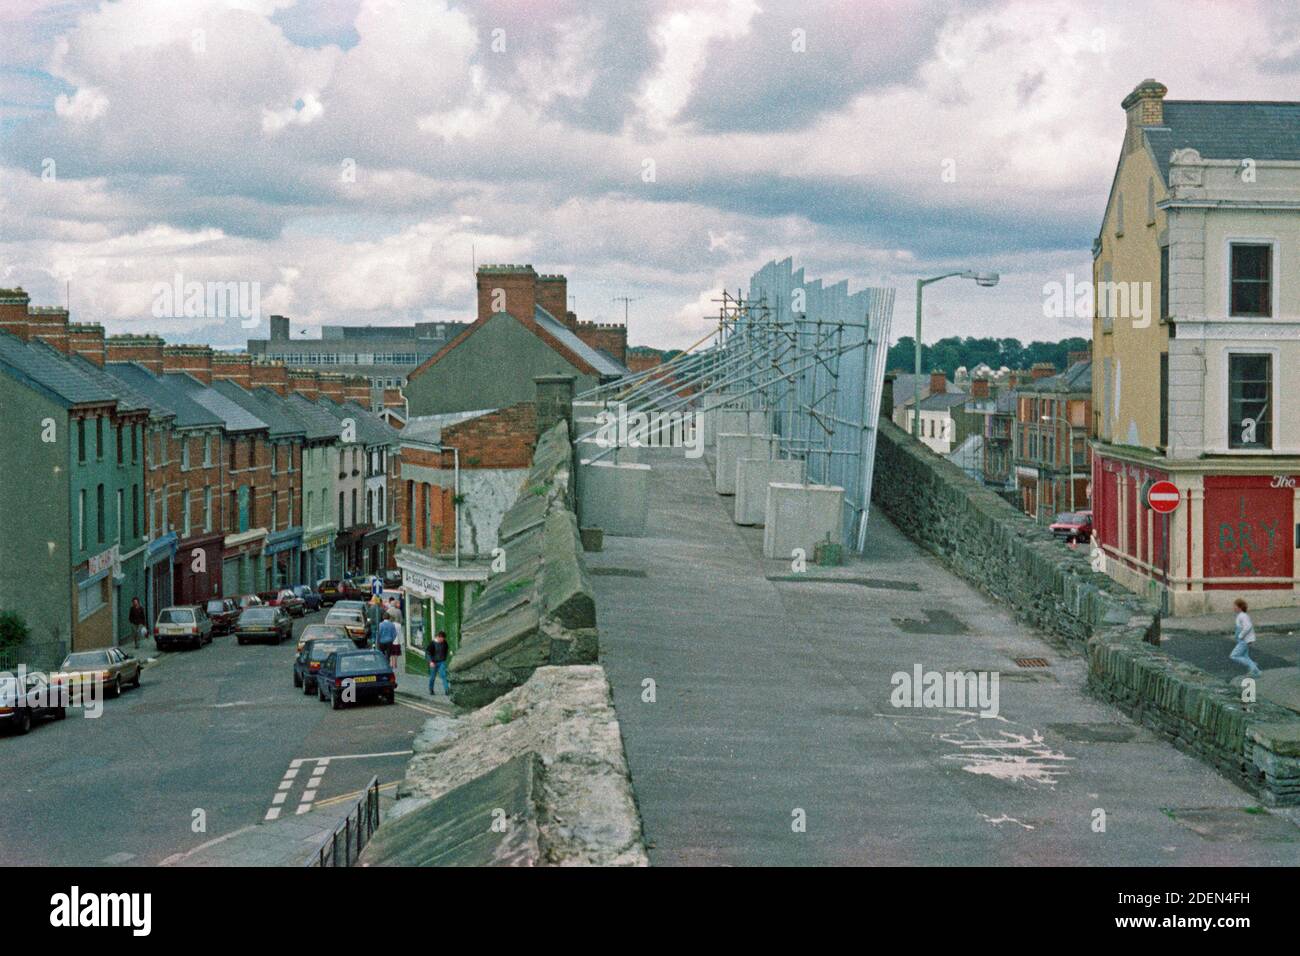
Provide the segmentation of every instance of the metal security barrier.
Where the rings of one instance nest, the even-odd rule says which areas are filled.
[[[380,786],[377,774],[368,782],[364,795],[360,797],[343,821],[321,844],[306,863],[306,867],[347,867],[353,865],[379,825],[379,806]]]

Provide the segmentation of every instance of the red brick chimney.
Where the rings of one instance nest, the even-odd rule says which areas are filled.
[[[591,347],[605,351],[621,364],[626,365],[627,351],[627,326],[622,324],[606,324],[590,322],[577,322],[573,328],[581,340]]]
[[[106,363],[105,329],[100,324],[87,324],[73,323],[68,325],[69,354],[78,355],[101,367]]]
[[[288,385],[290,390],[297,393],[314,402],[320,394],[318,383],[318,375],[314,370],[301,368],[289,368],[288,373]]]
[[[1033,381],[1037,381],[1043,378],[1052,376],[1056,374],[1056,369],[1053,363],[1047,362],[1034,363],[1031,368],[1030,373]]]
[[[1091,350],[1069,351],[1067,358],[1067,367],[1080,362],[1086,362],[1091,360]]]
[[[0,289],[0,330],[24,341],[28,340],[28,318],[29,296],[19,287],[14,289]]]
[[[28,339],[38,339],[65,354],[68,352],[68,311],[61,307],[36,307],[28,306]]]
[[[158,336],[124,334],[107,337],[107,361],[112,362],[132,362],[140,364],[156,375],[163,375],[164,367],[163,350],[165,341]]]
[[[990,381],[986,378],[977,378],[971,382],[971,397],[978,399],[986,399],[990,397]]]
[[[345,380],[347,376],[341,373],[319,372],[317,376],[319,393],[339,404],[345,402]]]
[[[371,391],[368,379],[360,375],[349,375],[344,384],[344,397],[346,401],[353,401],[369,411],[371,405]]]
[[[572,328],[573,324],[569,318],[567,292],[567,281],[565,277],[557,274],[539,276],[536,285],[536,302],[556,319]]]
[[[289,388],[288,370],[282,362],[255,362],[250,365],[250,388],[268,387],[281,396],[287,396]]]
[[[929,390],[930,394],[946,394],[947,390],[947,382],[946,375],[941,369],[936,369],[931,371]]]
[[[216,380],[229,380],[245,389],[252,389],[252,356],[246,353],[231,353],[215,352],[212,357],[212,377]]]
[[[476,274],[478,303],[478,320],[482,321],[495,312],[503,311],[525,320],[532,320],[537,299],[537,275],[531,265],[510,265],[486,265],[479,268]]]
[[[206,385],[210,385],[213,378],[213,353],[210,346],[190,344],[164,345],[163,352],[163,369],[166,374],[188,374]]]

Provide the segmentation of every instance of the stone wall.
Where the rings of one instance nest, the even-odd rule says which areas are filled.
[[[1160,615],[1155,607],[1091,568],[1087,549],[1070,550],[1016,508],[913,439],[891,422],[881,419],[877,441],[872,503],[905,533],[959,575],[1011,607],[1020,620],[1085,647],[1089,663],[1088,690],[1114,704],[1176,746],[1204,760],[1270,804],[1300,805],[1300,715],[1268,702],[1242,704],[1240,691],[1195,667],[1160,653]]]
[[[562,420],[539,437],[530,469],[514,504],[504,513],[498,531],[499,544],[504,550],[505,569],[492,575],[463,622],[459,649],[450,664],[453,700],[461,707],[478,708],[527,681],[536,668],[547,665],[589,664],[597,661],[598,645],[594,597],[581,556],[582,548],[573,506],[572,453],[567,424]]]

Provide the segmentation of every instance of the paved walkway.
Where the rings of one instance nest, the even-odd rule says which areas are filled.
[[[691,461],[667,450],[653,453],[648,535],[641,538],[605,537],[604,552],[586,555],[597,595],[603,660],[610,677],[654,864],[1132,864],[1300,864],[1300,831],[1289,812],[1246,812],[1257,804],[1249,794],[1082,692],[1086,664],[1076,651],[1047,641],[918,550],[877,512],[872,518],[867,555],[845,567],[792,574],[789,562],[762,559],[762,529],[737,528],[729,517],[733,499],[716,496],[705,459]],[[891,707],[892,675],[924,670],[998,672],[1000,714],[982,719],[972,709]],[[1015,658],[1043,658],[1047,667],[1017,666]]]

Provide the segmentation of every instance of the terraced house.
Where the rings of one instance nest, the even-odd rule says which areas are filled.
[[[140,506],[144,483],[144,435],[150,411],[103,386],[70,361],[67,313],[58,309],[29,311],[29,298],[22,289],[0,290],[0,408],[0,444],[7,466],[0,471],[0,606],[20,613],[31,629],[30,646],[21,650],[26,662],[49,667],[68,651],[110,646],[129,633],[127,617],[131,597],[143,593],[145,540]]]
[[[1300,180],[1300,102],[1166,101],[1166,86],[1146,79],[1125,98],[1126,130],[1100,233],[1094,242],[1093,487],[1094,519],[1109,573],[1177,614],[1225,611],[1244,593],[1254,607],[1298,604],[1297,559],[1300,543]],[[1174,482],[1180,495],[1173,514],[1157,514],[1148,506],[1147,489],[1161,479]]]

